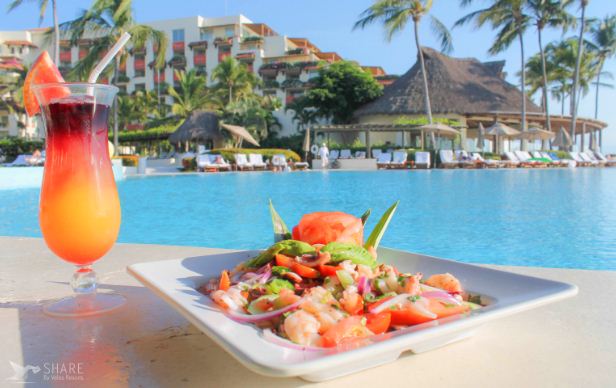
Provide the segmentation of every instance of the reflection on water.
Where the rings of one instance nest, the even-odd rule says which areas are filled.
[[[616,168],[541,169],[521,169],[505,171],[483,170],[468,170],[295,173],[236,173],[129,179],[119,185],[123,212],[120,242],[130,242],[236,248],[259,248],[267,245],[273,240],[266,200],[272,198],[279,212],[290,226],[296,224],[302,213],[320,210],[340,210],[360,215],[368,208],[374,209],[367,230],[372,228],[381,213],[397,199],[402,201],[382,244],[386,246],[465,261],[485,263],[616,270]],[[40,236],[37,218],[38,190],[0,191],[0,235]]]

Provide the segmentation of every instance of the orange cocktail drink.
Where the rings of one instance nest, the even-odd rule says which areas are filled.
[[[121,209],[108,148],[108,115],[117,90],[113,85],[56,83],[33,86],[40,107],[46,130],[46,152],[44,174],[40,202],[40,226],[46,244],[59,257],[78,266],[71,284],[78,297],[67,298],[48,306],[45,311],[53,315],[72,316],[90,315],[111,310],[124,302],[120,295],[96,294],[96,275],[89,266],[109,251],[117,239],[121,220]]]
[[[60,258],[78,265],[87,265],[101,258],[112,246],[116,240],[120,225],[120,205],[108,151],[108,130],[107,121],[109,106],[91,101],[69,97],[52,102],[43,108],[47,130],[47,141],[45,170],[41,195],[40,210],[40,226],[47,245]]]

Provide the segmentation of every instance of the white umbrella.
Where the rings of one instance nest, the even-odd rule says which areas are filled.
[[[596,134],[593,130],[593,132],[591,132],[590,140],[589,149],[593,151],[598,151],[599,147],[598,146],[597,137],[596,139]]]
[[[435,149],[436,147],[436,142],[435,135],[439,137],[443,136],[446,137],[450,137],[454,138],[461,133],[453,128],[447,125],[440,123],[432,123],[430,124],[423,125],[418,128],[424,131],[430,133],[432,143]]]
[[[564,127],[561,127],[552,144],[552,146],[556,147],[569,148],[573,143],[571,138],[569,134],[565,129]]]
[[[495,137],[495,146],[497,153],[499,152],[498,148],[499,144],[499,137],[512,138],[518,136],[521,132],[500,122],[495,122],[494,124],[486,129],[486,134]]]
[[[485,146],[485,129],[482,124],[483,123],[479,123],[478,128],[477,148],[482,152]]]
[[[522,139],[533,140],[549,140],[555,137],[555,133],[536,127],[531,127],[527,131],[519,133],[518,138]]]

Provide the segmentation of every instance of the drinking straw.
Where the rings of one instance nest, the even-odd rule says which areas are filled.
[[[119,52],[132,36],[128,32],[124,32],[117,42],[115,43],[101,60],[92,71],[89,76],[87,82],[90,83],[95,83],[102,72]]]

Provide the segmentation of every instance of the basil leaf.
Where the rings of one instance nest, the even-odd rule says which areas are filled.
[[[390,221],[400,201],[396,201],[383,215],[379,221],[374,228],[372,232],[366,241],[364,245],[365,248],[374,247],[372,248],[377,249],[379,244]]]
[[[249,260],[245,263],[245,267],[252,268],[258,268],[268,263],[274,259],[276,254],[282,254],[295,257],[296,256],[300,256],[306,254],[311,254],[316,252],[316,249],[309,244],[300,241],[292,240],[283,240],[275,244],[255,257]]]
[[[278,242],[283,240],[287,240],[293,238],[288,228],[280,216],[275,209],[270,198],[269,203],[269,207],[273,226],[274,232],[274,242]]]

